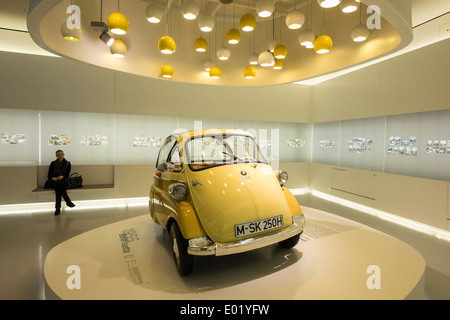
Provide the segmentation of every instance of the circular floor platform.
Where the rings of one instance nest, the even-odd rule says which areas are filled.
[[[44,273],[48,285],[62,299],[158,299],[199,300],[220,299],[235,300],[262,299],[266,300],[319,299],[423,299],[425,262],[422,256],[412,247],[397,239],[355,222],[315,209],[303,207],[307,225],[298,245],[292,249],[287,250],[275,245],[242,254],[219,257],[195,257],[194,273],[184,279],[178,275],[172,257],[169,238],[160,226],[154,224],[148,214],[118,222],[95,229],[72,238],[53,248],[45,258]]]

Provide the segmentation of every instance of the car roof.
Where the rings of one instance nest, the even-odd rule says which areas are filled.
[[[226,134],[229,135],[239,134],[248,136],[253,137],[253,135],[248,132],[244,130],[236,129],[205,129],[201,130],[193,130],[182,132],[172,134],[172,136],[174,136],[178,137],[178,141],[182,140],[186,140],[192,137],[198,136],[211,135],[217,134],[222,135]]]

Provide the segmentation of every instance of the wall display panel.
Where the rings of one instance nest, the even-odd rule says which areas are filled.
[[[373,171],[383,171],[384,147],[384,139],[385,117],[375,117],[375,118],[341,121],[340,124],[340,166]]]
[[[36,165],[38,161],[39,143],[39,114],[37,111],[16,109],[0,109],[0,166]]]
[[[40,111],[41,127],[41,158],[40,160],[42,165],[48,164],[55,159],[55,154],[56,150],[61,149],[65,152],[66,158],[74,164],[82,165],[89,164],[114,164],[114,158],[115,141],[114,136],[114,114],[85,113],[45,111]]]
[[[280,157],[282,162],[307,162],[311,161],[311,148],[312,128],[312,124],[280,123]]]
[[[340,121],[335,122],[330,122],[318,123],[313,125],[312,152],[312,162],[340,166],[339,160],[340,128]]]
[[[424,178],[450,181],[450,110],[443,110],[441,111],[435,111],[394,116],[388,116],[386,122],[386,139],[387,147],[385,151],[386,156],[385,167],[385,172]]]
[[[169,136],[177,126],[177,118],[171,117],[160,117],[140,115],[132,115],[116,114],[115,119],[115,164],[155,164],[157,159],[158,153],[161,145],[167,136]]]

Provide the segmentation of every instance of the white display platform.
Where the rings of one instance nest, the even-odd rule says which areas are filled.
[[[159,226],[154,224],[149,215],[145,215],[107,225],[87,232],[61,243],[50,251],[45,260],[44,269],[45,279],[52,290],[62,299],[163,299],[194,300],[225,299],[229,300],[280,299],[424,299],[424,283],[425,261],[417,251],[402,241],[355,222],[315,209],[303,207],[307,225],[299,243],[295,248],[287,250],[275,245],[246,253],[220,257],[196,257],[193,273],[187,277],[179,277],[174,264],[168,234]],[[79,267],[79,272],[74,272],[69,268],[74,265]],[[80,288],[70,288],[79,280]],[[368,288],[377,283],[381,288]],[[377,266],[376,272],[370,266]]]

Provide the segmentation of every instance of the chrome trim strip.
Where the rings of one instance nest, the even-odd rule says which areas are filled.
[[[203,247],[190,245],[188,248],[188,253],[192,255],[202,256],[213,255],[220,256],[240,253],[264,247],[288,239],[302,232],[304,228],[306,221],[303,214],[293,217],[293,221],[292,225],[279,232],[254,238],[251,238],[239,241],[227,243],[215,243],[209,246]]]
[[[169,179],[160,177],[155,174],[153,176],[158,179],[171,182],[174,182],[186,184],[186,181],[184,181],[173,179]]]

